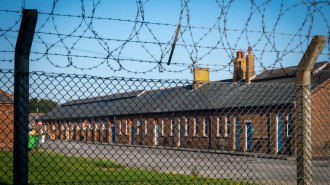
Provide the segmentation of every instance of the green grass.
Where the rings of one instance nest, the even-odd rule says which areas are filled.
[[[224,180],[191,176],[184,175],[180,174],[164,173],[154,171],[142,170],[127,167],[119,164],[112,161],[99,158],[94,159],[57,154],[53,152],[35,151],[29,151],[29,183],[34,184],[44,183],[47,184],[94,184],[229,184],[249,184],[245,182],[236,182],[228,180]],[[13,152],[9,151],[0,151],[0,184],[13,184]]]

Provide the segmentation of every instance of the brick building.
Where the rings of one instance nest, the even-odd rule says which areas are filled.
[[[12,149],[13,147],[13,132],[14,126],[13,128],[14,114],[14,96],[11,94],[2,90],[0,90],[0,150],[5,150]]]
[[[154,90],[140,90],[91,98],[70,101],[55,108],[42,117],[43,123],[43,131],[47,138],[66,140],[105,142],[121,144],[178,147],[206,149],[233,150],[241,152],[258,152],[262,153],[296,155],[295,137],[296,133],[295,126],[295,80],[296,66],[265,71],[257,76],[254,70],[254,57],[250,48],[246,58],[243,51],[237,52],[237,56],[234,62],[234,74],[233,79],[209,82],[208,74],[208,68],[194,68],[194,82],[190,85]],[[313,156],[324,156],[324,150],[329,150],[326,146],[330,139],[329,123],[327,119],[329,112],[329,86],[330,66],[328,62],[317,62],[312,71],[312,108]]]

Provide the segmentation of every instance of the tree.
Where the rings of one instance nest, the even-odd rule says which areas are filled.
[[[58,103],[54,101],[48,99],[44,99],[32,98],[29,101],[30,105],[29,110],[30,113],[46,113],[48,112],[55,107],[58,106]]]

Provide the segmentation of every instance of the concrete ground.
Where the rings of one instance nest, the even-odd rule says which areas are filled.
[[[72,141],[54,141],[48,140],[39,146],[41,149],[50,150],[60,153],[94,158],[98,157],[112,160],[116,162],[130,167],[165,172],[177,173],[190,175],[195,174],[202,176],[245,181],[253,183],[272,184],[295,184],[296,180],[296,164],[294,160],[276,159],[238,155],[231,153],[220,153],[203,150],[184,150],[165,148],[117,145],[94,143],[88,143]],[[313,162],[313,180],[312,184],[330,184],[330,160],[318,160]]]

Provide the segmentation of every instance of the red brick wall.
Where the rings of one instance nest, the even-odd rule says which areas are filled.
[[[13,126],[14,120],[14,108],[13,104],[0,104],[0,150],[5,150],[12,149],[13,147],[13,134],[14,124]]]
[[[165,121],[164,136],[160,130],[158,143],[159,146],[204,149],[236,150],[240,152],[246,152],[246,122],[250,122],[255,129],[255,133],[250,135],[252,136],[250,152],[257,152],[274,154],[278,153],[277,146],[277,113],[283,113],[283,150],[282,154],[287,154],[287,148],[295,152],[295,148],[292,143],[295,143],[293,138],[289,143],[286,136],[287,112],[293,110],[293,105],[289,107],[283,107],[281,106],[269,108],[253,108],[211,111],[190,112],[170,114],[172,113],[161,113],[145,115],[137,115],[116,117],[115,121],[116,125],[116,143],[119,144],[131,145],[131,125],[135,126],[134,139],[133,145],[141,145],[155,146],[155,125],[157,124],[162,131],[162,118]],[[239,124],[241,128],[239,139],[239,147],[235,149],[235,122],[234,115],[239,115]],[[208,135],[203,135],[203,124],[205,116],[209,116],[212,122],[212,138],[209,134],[210,130],[208,130]],[[187,136],[184,131],[181,140],[181,146],[179,143],[179,119],[182,117],[183,128],[185,128],[186,120],[189,120],[189,128]],[[87,141],[91,141],[100,142],[100,137],[98,133],[92,134],[93,130],[90,130],[90,121],[88,121],[89,125],[86,133],[87,137]],[[225,136],[226,115],[230,115],[230,136]],[[221,135],[217,136],[217,116],[221,115]],[[171,135],[171,119],[175,118],[175,135]],[[194,136],[194,119],[197,118],[198,124],[198,134]],[[108,136],[108,141],[112,141],[112,136],[111,125],[109,125]],[[137,126],[137,120],[141,117],[141,123],[139,129]],[[113,123],[113,118],[110,118],[110,122],[106,119],[105,123],[109,124]],[[146,133],[145,121],[147,121],[148,128],[147,135]],[[127,135],[126,132],[126,121],[128,121],[127,128]],[[121,120],[121,131],[119,124]],[[57,134],[64,135],[60,133],[57,130]],[[209,140],[212,139],[211,146]]]
[[[316,157],[330,157],[330,123],[329,119],[330,111],[329,107],[330,101],[330,96],[329,98],[330,90],[330,80],[327,80],[327,81],[315,89],[312,94],[312,134],[313,152],[313,156]]]

